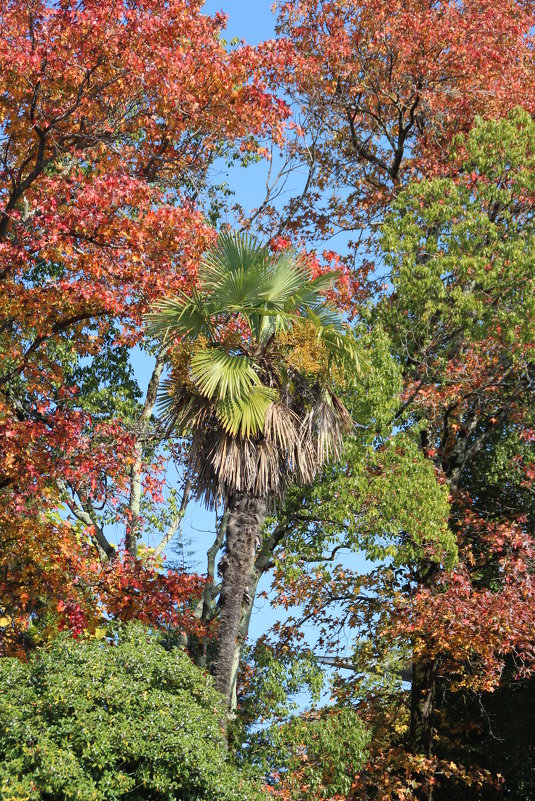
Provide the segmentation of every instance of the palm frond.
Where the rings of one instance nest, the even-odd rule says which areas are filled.
[[[314,304],[310,304],[302,309],[302,315],[311,320],[318,329],[326,329],[330,328],[339,331],[344,331],[344,324],[342,316],[330,305],[325,303],[321,304],[316,302]]]
[[[339,271],[332,271],[305,282],[295,294],[292,300],[296,309],[298,309],[301,315],[307,315],[310,310],[316,308],[320,311],[325,308],[332,309],[321,294],[331,288],[336,282],[339,276]]]
[[[347,330],[342,332],[329,327],[327,328],[318,328],[318,339],[322,341],[326,349],[330,360],[340,367],[345,367],[346,369],[355,370],[358,375],[361,371],[358,344],[352,332]]]
[[[256,449],[254,443],[250,440],[239,441],[234,437],[220,431],[207,455],[206,462],[215,474],[221,487],[233,491],[253,491],[256,478]]]
[[[308,484],[312,483],[317,475],[319,467],[311,439],[307,436],[301,436],[298,445],[290,456],[289,465],[291,476],[300,483],[304,484]]]
[[[273,444],[282,451],[292,452],[297,447],[300,437],[300,421],[298,416],[284,404],[274,402],[268,408],[265,415],[264,430],[264,436],[267,441]]]
[[[166,429],[177,432],[183,436],[189,435],[194,429],[203,427],[209,417],[213,415],[213,406],[209,400],[201,395],[193,394],[178,387],[172,379],[166,379],[162,382],[157,402],[157,409],[158,415]]]
[[[266,440],[261,440],[256,447],[256,453],[255,482],[254,491],[256,495],[265,497],[271,495],[275,495],[280,492],[282,483],[284,477],[281,471],[281,460],[279,451],[272,443]]]
[[[254,368],[252,360],[245,355],[232,354],[222,349],[213,347],[200,350],[192,357],[190,366],[191,374],[199,392],[209,398],[225,399],[231,402],[243,397],[249,397],[254,386],[260,385],[260,380]]]
[[[313,451],[317,471],[330,459],[340,457],[343,443],[343,435],[349,432],[353,426],[353,421],[348,411],[340,399],[332,391],[326,391],[321,399],[302,419],[300,429],[300,441],[303,449],[307,443]]]
[[[259,293],[258,298],[265,306],[266,310],[283,311],[292,298],[296,296],[307,282],[309,275],[305,262],[291,253],[285,253],[274,262],[272,268],[266,276],[266,284]]]
[[[214,245],[204,256],[199,271],[199,280],[205,293],[219,311],[226,312],[244,308],[258,302],[259,295],[263,290],[273,257],[268,248],[259,244],[254,238],[233,233],[224,233],[219,236]]]
[[[244,439],[261,435],[264,429],[266,412],[269,407],[277,397],[276,391],[261,384],[252,388],[247,396],[224,399],[217,404],[217,415],[225,431],[232,436]]]
[[[290,331],[298,318],[298,316],[295,312],[289,313],[282,311],[277,312],[260,310],[260,311],[249,315],[249,320],[251,325],[251,329],[260,344],[265,345],[273,336],[281,333]]]
[[[203,335],[212,340],[214,333],[211,317],[211,311],[195,289],[191,297],[181,296],[164,300],[157,304],[154,311],[145,316],[147,331],[150,335],[158,338],[164,343],[168,340],[178,336],[196,339]]]
[[[339,458],[341,451],[343,427],[340,419],[332,405],[324,400],[318,404],[314,410],[315,437],[316,443],[316,451],[318,463],[323,464],[331,458]]]

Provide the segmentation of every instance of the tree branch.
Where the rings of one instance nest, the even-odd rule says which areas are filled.
[[[158,544],[154,550],[155,555],[157,556],[161,555],[169,543],[180,529],[183,518],[184,518],[192,487],[191,481],[188,478],[185,483],[180,509],[172,521],[159,544]]]
[[[143,407],[136,425],[137,430],[136,443],[134,447],[134,462],[131,469],[129,506],[130,518],[125,540],[126,549],[131,555],[135,555],[139,531],[139,525],[142,483],[142,458],[143,452],[142,439],[155,408],[159,385],[164,366],[163,354],[159,353],[149,382]]]

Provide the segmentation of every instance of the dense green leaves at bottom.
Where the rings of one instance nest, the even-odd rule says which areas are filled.
[[[228,761],[219,722],[223,714],[221,700],[209,677],[195,667],[184,653],[177,648],[167,651],[139,625],[123,631],[116,646],[92,639],[77,641],[62,635],[47,652],[42,651],[25,664],[13,658],[0,659],[0,798],[4,801],[147,801],[258,801],[263,797]]]

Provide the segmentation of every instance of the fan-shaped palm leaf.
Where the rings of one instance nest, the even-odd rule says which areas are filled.
[[[266,412],[270,405],[277,397],[276,391],[261,384],[252,388],[246,396],[224,399],[217,404],[217,415],[225,431],[235,437],[246,439],[263,434]]]
[[[193,379],[200,393],[209,398],[225,399],[231,402],[239,398],[249,397],[254,386],[260,385],[260,380],[254,368],[252,360],[245,355],[233,354],[216,347],[197,351],[192,358],[190,368]]]
[[[260,288],[256,301],[257,308],[259,299],[265,307],[266,311],[284,311],[292,299],[297,296],[309,278],[309,273],[304,261],[293,254],[286,253],[272,264],[266,276],[266,285]],[[290,306],[295,305],[291,302]]]
[[[158,414],[166,428],[174,429],[184,436],[197,428],[201,428],[213,412],[213,408],[209,400],[203,396],[189,392],[177,390],[175,382],[171,379],[166,379],[162,382],[157,403]]]
[[[204,257],[199,270],[199,280],[204,291],[216,309],[225,312],[242,309],[258,301],[258,295],[266,283],[266,276],[273,261],[273,256],[266,247],[260,245],[250,237],[239,236],[234,233],[225,233],[220,235],[215,244]]]
[[[348,331],[341,332],[332,327],[318,328],[317,336],[323,343],[329,356],[330,363],[334,362],[338,367],[342,367],[360,373],[361,369],[358,346],[356,341],[352,333]]]
[[[316,308],[334,311],[325,301],[325,298],[322,297],[322,293],[333,287],[340,275],[339,271],[331,271],[308,281],[300,287],[291,300],[301,315],[307,315],[310,309]]]
[[[212,311],[209,305],[205,303],[196,290],[193,290],[191,298],[184,296],[167,299],[157,304],[154,311],[145,317],[148,334],[158,338],[164,343],[168,340],[179,336],[192,339],[196,339],[203,336],[210,340],[214,338],[214,329],[212,323]]]

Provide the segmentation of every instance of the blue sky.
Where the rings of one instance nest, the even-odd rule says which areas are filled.
[[[263,40],[271,38],[274,34],[273,30],[275,18],[271,11],[273,0],[207,0],[202,10],[206,13],[212,15],[220,10],[228,16],[227,38],[237,37],[244,40],[250,44],[256,44]]]

